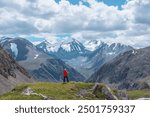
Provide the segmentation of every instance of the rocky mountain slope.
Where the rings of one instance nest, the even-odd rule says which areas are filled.
[[[101,66],[114,58],[120,54],[133,49],[131,46],[124,45],[119,43],[113,43],[109,45],[109,44],[102,42],[100,44],[95,51],[94,51],[88,55],[88,60],[87,58],[86,65],[84,65],[89,67],[87,67],[91,74],[90,75],[99,69],[100,69]]]
[[[0,47],[0,95],[11,90],[12,89],[17,85],[21,83],[33,82],[34,81],[24,68],[23,68],[14,61],[16,60],[12,59],[12,58],[9,54]]]
[[[81,74],[65,63],[59,59],[49,56],[46,54],[38,50],[37,49],[32,43],[25,39],[21,38],[6,38],[0,41],[1,45],[8,53],[10,53],[13,58],[18,61],[18,63],[26,69],[36,80],[41,81],[59,82],[62,81],[63,77],[63,69],[66,68],[69,72],[69,76],[70,80],[75,81],[84,81],[85,79]]]
[[[124,53],[124,54],[118,56],[109,62],[104,65],[95,73],[86,81],[91,82],[103,82],[108,84],[112,84],[118,88],[121,89],[139,89],[150,88],[150,47],[145,48],[136,50],[132,50]]]
[[[56,56],[58,58],[62,60],[71,66],[87,78],[89,78],[92,73],[93,73],[99,69],[102,65],[115,57],[119,54],[132,49],[132,47],[118,43],[109,44],[99,41],[96,40],[88,41],[83,44],[77,40],[76,39],[72,39],[72,41],[66,43],[64,42],[60,44],[52,44],[49,42],[45,41],[36,46],[39,50],[44,52],[50,55]]]

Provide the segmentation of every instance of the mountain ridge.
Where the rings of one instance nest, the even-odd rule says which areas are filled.
[[[150,88],[150,63],[149,65],[150,57],[150,47],[145,47],[147,48],[144,48],[136,50],[136,49],[128,51],[119,56],[105,64],[94,74],[86,81],[89,82],[103,82],[107,84],[112,84],[119,88],[120,89],[135,89]]]
[[[90,41],[87,42],[89,43],[84,44],[75,39],[72,39],[72,41],[66,43],[64,42],[59,45],[55,44],[53,45],[46,42],[41,42],[43,43],[39,44],[36,46],[40,51],[44,51],[51,56],[51,55],[55,56],[71,66],[83,75],[88,78],[90,77],[90,75],[99,69],[102,65],[118,55],[126,51],[133,49],[131,46],[124,45],[119,43],[115,44],[117,43],[108,44],[101,41],[94,40]],[[47,49],[48,48],[55,48],[56,45],[57,51],[56,50],[52,52]],[[87,46],[88,44],[91,48],[95,48],[95,50],[91,49],[92,50],[88,50],[86,46],[85,48],[85,44]],[[65,45],[63,49],[62,45]],[[94,46],[92,45],[93,43],[94,45]],[[73,48],[76,47],[75,49]],[[69,49],[66,49],[67,48]],[[69,51],[66,51],[67,50]]]
[[[35,81],[32,78],[25,69],[18,64],[7,52],[0,47],[0,94],[2,94],[7,92],[11,90],[17,85],[21,83],[30,83]]]
[[[56,58],[56,59],[52,56],[48,56],[48,55],[38,50],[32,43],[25,39],[21,38],[9,38],[4,41],[1,42],[2,47],[15,59],[17,60],[19,64],[25,68],[36,80],[43,81],[58,82],[62,81],[63,77],[63,69],[66,68],[70,73],[70,80],[77,81],[84,81],[85,78],[78,72],[68,65],[66,64],[62,61]],[[13,51],[11,48],[11,43],[15,44],[17,48],[18,52],[18,55],[16,56],[15,57]]]

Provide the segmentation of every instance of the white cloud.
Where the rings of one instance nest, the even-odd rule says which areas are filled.
[[[31,35],[32,37],[43,38],[47,39],[47,41],[48,41],[52,44],[58,43],[57,42],[57,38],[55,34],[45,33],[38,33],[40,34]]]
[[[150,0],[128,0],[127,4],[123,6],[123,10],[118,10],[117,7],[111,6],[107,6],[106,4],[98,2],[94,0],[81,0],[84,2],[89,2],[90,7],[83,5],[81,1],[79,5],[74,5],[70,4],[68,0],[61,0],[58,5],[54,0],[0,0],[0,34],[3,35],[13,34],[28,35],[34,35],[34,36],[46,38],[54,43],[57,41],[56,34],[64,34],[69,33],[73,35],[71,36],[80,40],[91,39],[100,39],[105,41],[114,42],[120,42],[132,45],[136,47],[142,47],[150,45],[149,35],[150,33],[150,18],[149,20],[150,14]]]

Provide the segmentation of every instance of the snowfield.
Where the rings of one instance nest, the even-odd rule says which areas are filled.
[[[18,55],[18,51],[17,46],[15,43],[10,43],[11,47],[10,47],[15,56],[16,59]]]

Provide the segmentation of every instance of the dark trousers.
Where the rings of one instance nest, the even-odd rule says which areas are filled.
[[[69,81],[68,76],[64,76],[63,82],[65,83],[66,79],[68,83]]]

